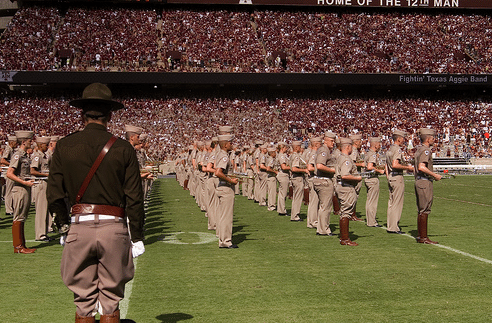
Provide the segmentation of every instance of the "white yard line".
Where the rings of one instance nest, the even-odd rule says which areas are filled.
[[[120,310],[120,317],[121,319],[125,319],[128,311],[130,298],[132,293],[134,278],[128,282],[125,286],[125,295],[124,299],[120,302],[119,306]],[[135,270],[135,274],[137,269],[138,257],[133,259],[134,266]]]

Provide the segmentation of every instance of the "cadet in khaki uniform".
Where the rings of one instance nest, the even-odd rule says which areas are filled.
[[[351,157],[353,161],[356,166],[358,172],[362,167],[366,167],[362,159],[360,151],[362,146],[362,135],[360,134],[352,134],[348,137],[353,140]],[[362,185],[362,181],[359,181],[356,187],[357,198],[358,200],[360,192]],[[351,218],[351,221],[363,221],[363,220],[356,216],[356,209],[355,207],[353,214]]]
[[[15,135],[19,143],[19,147],[12,156],[6,177],[13,181],[13,186],[10,198],[13,212],[13,223],[12,230],[14,253],[20,253],[25,254],[34,253],[36,249],[30,249],[25,246],[24,224],[28,215],[31,202],[31,191],[34,181],[29,179],[31,177],[30,172],[30,159],[26,151],[31,147],[31,140],[33,136],[33,131],[16,131]]]
[[[376,217],[378,202],[380,188],[379,185],[379,176],[386,172],[382,169],[377,168],[381,163],[378,153],[381,146],[381,137],[370,137],[369,139],[370,147],[367,153],[366,153],[364,162],[366,166],[365,168],[366,172],[371,172],[372,170],[374,174],[370,177],[364,180],[367,191],[366,206],[366,225],[370,227],[383,227],[377,223]]]
[[[405,143],[406,132],[398,130],[395,130],[392,137],[393,143],[388,150],[386,154],[386,172],[388,181],[389,193],[389,197],[387,213],[387,232],[390,233],[403,234],[398,225],[400,220],[403,207],[404,197],[404,182],[403,173],[405,169],[411,172],[415,171],[413,165],[406,165],[402,164],[404,161],[403,153],[401,149]]]
[[[216,157],[216,170],[215,174],[219,179],[219,183],[216,191],[219,203],[217,211],[218,219],[219,248],[237,248],[238,246],[232,243],[233,216],[234,202],[235,197],[234,186],[238,183],[238,179],[227,176],[231,174],[233,166],[228,154],[232,148],[233,135],[219,135],[218,138],[219,144],[221,149]]]
[[[310,173],[307,180],[309,189],[309,202],[307,210],[307,228],[317,228],[318,221],[318,217],[319,199],[317,194],[314,188],[314,175],[316,168],[316,154],[317,150],[321,147],[322,143],[322,137],[312,137],[311,140],[311,153],[308,160],[307,167]]]
[[[215,165],[216,157],[219,151],[218,140],[217,136],[212,138],[211,148],[213,148],[208,159],[208,163],[206,166],[205,170],[209,173],[208,178],[206,181],[206,189],[208,193],[208,206],[207,210],[208,220],[208,230],[217,230],[217,214],[218,200],[216,194],[216,189],[220,180],[215,176]]]
[[[3,166],[9,166],[13,155],[18,146],[17,136],[8,136],[8,145],[6,145],[5,149],[2,156],[0,163]],[[5,209],[6,215],[12,215],[13,212],[11,195],[13,186],[14,186],[14,182],[11,179],[7,178],[5,180],[5,195],[4,193]]]
[[[247,162],[246,160],[249,156],[248,154],[250,147],[249,145],[245,145],[244,147],[243,145],[243,150],[240,156],[240,172],[246,174],[248,169],[246,166]],[[241,185],[242,196],[246,197],[248,196],[249,184],[249,178],[244,178]]]
[[[350,240],[349,233],[349,222],[356,205],[357,199],[356,186],[363,178],[358,174],[356,165],[354,164],[350,155],[352,151],[352,140],[349,138],[340,138],[341,144],[341,154],[337,161],[336,170],[337,184],[336,189],[336,193],[340,203],[340,244],[342,245],[357,246],[358,244]]]
[[[278,163],[280,165],[280,169],[277,175],[277,180],[279,184],[278,194],[277,201],[277,212],[281,215],[288,215],[285,205],[287,196],[288,195],[290,176],[290,160],[287,155],[288,145],[284,142],[280,141],[278,144],[279,148],[279,153],[277,157]]]
[[[249,147],[245,160],[246,173],[248,177],[247,182],[247,196],[248,200],[252,200],[254,199],[254,195],[253,191],[254,187],[254,178],[255,174],[254,170],[255,164],[253,157],[253,151]]]
[[[254,201],[258,203],[259,203],[259,190],[260,182],[259,175],[260,171],[259,166],[259,159],[261,152],[262,149],[260,148],[263,144],[263,140],[257,140],[255,143],[255,148],[256,148],[253,154],[253,159],[255,166],[254,171],[255,175],[254,182]]]
[[[278,162],[276,158],[276,148],[272,147],[267,148],[268,155],[266,165],[266,170],[268,174],[267,181],[267,189],[268,199],[267,203],[268,207],[268,211],[273,211],[276,209],[277,187],[277,182],[276,177],[279,171],[279,167]]]
[[[415,190],[418,212],[417,224],[418,228],[418,236],[416,239],[418,243],[431,244],[437,244],[438,242],[430,240],[427,235],[427,223],[433,201],[433,181],[435,180],[439,181],[443,176],[433,172],[433,162],[431,148],[435,141],[435,130],[426,128],[419,129],[420,138],[422,145],[418,147],[415,156]]]
[[[332,154],[336,138],[336,134],[330,131],[326,131],[324,137],[324,144],[317,150],[315,160],[315,177],[313,181],[314,190],[318,196],[319,203],[318,212],[318,219],[316,235],[329,236],[333,235],[329,226],[330,222],[330,214],[332,210],[332,204],[334,192],[333,178],[335,173],[336,160],[334,158]]]
[[[303,219],[299,217],[302,202],[303,198],[304,186],[304,174],[308,174],[309,170],[307,169],[307,165],[302,162],[300,154],[301,154],[301,147],[302,143],[299,141],[294,141],[292,144],[293,153],[291,157],[292,184],[293,188],[293,195],[291,213],[291,221],[303,221]]]
[[[259,176],[258,174],[259,180],[258,192],[259,204],[261,206],[267,206],[266,198],[267,192],[267,182],[268,174],[266,170],[266,162],[268,155],[268,153],[267,148],[268,148],[267,144],[263,144],[260,148],[261,148],[261,151],[258,158],[259,162]]]
[[[49,216],[46,193],[47,185],[46,179],[49,174],[49,159],[47,154],[50,137],[39,137],[35,140],[38,146],[38,150],[31,155],[31,167],[30,172],[32,176],[40,177],[39,182],[36,186],[37,188],[34,198],[36,212],[35,223],[35,239],[38,241],[48,241],[52,240],[47,236],[50,214]]]

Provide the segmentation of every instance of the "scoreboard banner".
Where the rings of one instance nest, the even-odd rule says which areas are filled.
[[[486,0],[167,0],[167,3],[179,3],[212,4],[233,4],[256,5],[284,5],[307,6],[344,7],[370,7],[393,8],[450,8],[473,9],[488,9],[492,8],[492,1]]]

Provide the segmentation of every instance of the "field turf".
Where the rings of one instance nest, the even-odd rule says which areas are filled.
[[[454,322],[492,322],[491,300],[492,296],[492,176],[459,176],[455,178],[435,183],[433,211],[429,217],[429,238],[440,242],[439,246],[417,244],[411,236],[416,236],[416,207],[412,177],[407,177],[404,209],[399,227],[409,235],[387,234],[384,228],[367,228],[363,222],[350,223],[351,239],[359,243],[358,247],[341,246],[337,237],[315,236],[315,230],[306,228],[306,222],[292,222],[241,196],[236,196],[233,242],[239,245],[239,249],[219,249],[213,232],[207,230],[207,220],[187,191],[183,190],[174,179],[160,179],[155,182],[148,204],[146,227],[146,253],[137,259],[135,279],[127,287],[127,298],[121,303],[123,316],[138,323],[169,322]],[[0,322],[74,322],[73,294],[61,282],[59,266],[62,248],[56,241],[49,243],[34,242],[34,207],[26,226],[27,246],[39,249],[32,255],[13,254],[10,219],[6,219],[2,205],[0,228]],[[382,178],[378,212],[378,221],[385,226],[388,191],[386,181]],[[357,209],[365,220],[365,190],[363,186]],[[338,217],[331,215],[332,232],[339,234]],[[300,211],[305,218],[306,205]]]

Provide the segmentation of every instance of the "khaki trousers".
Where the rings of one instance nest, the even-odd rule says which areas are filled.
[[[255,170],[254,175],[254,193],[253,191],[254,196],[254,200],[258,202],[259,200],[259,186],[260,182],[259,175]]]
[[[5,202],[5,212],[8,213],[12,214],[13,212],[12,190],[14,186],[14,181],[8,178],[5,178],[5,194],[4,198]]]
[[[267,204],[269,209],[274,208],[276,207],[277,187],[277,181],[275,176],[268,176],[267,181],[267,189],[268,199]]]
[[[332,178],[322,179],[315,178],[313,181],[313,185],[319,201],[318,214],[317,233],[322,234],[330,234],[331,230],[329,226],[330,222],[330,217],[333,205],[333,197],[335,192],[334,189]]]
[[[388,180],[389,194],[389,198],[387,212],[387,231],[400,231],[398,224],[401,218],[401,214],[403,209],[404,195],[404,179],[402,175],[395,176],[389,176]]]
[[[266,206],[267,184],[267,176],[268,176],[266,172],[260,172],[259,174],[259,178],[258,197],[259,205],[262,206]]]
[[[308,178],[309,196],[309,202],[307,212],[307,226],[308,228],[312,228],[317,227],[318,219],[318,215],[319,199],[317,194],[314,188],[314,178]]]
[[[216,190],[219,180],[218,178],[214,177],[210,177],[206,182],[206,187],[208,194],[208,207],[207,211],[208,217],[208,230],[215,230],[217,227],[217,212],[218,202],[216,194]]]
[[[248,179],[246,178],[244,178],[241,185],[241,190],[242,196],[247,197],[248,195]]]
[[[355,187],[351,186],[347,186],[337,185],[336,188],[336,193],[340,203],[340,218],[351,218],[356,205],[357,199],[357,195]]]
[[[29,187],[22,186],[18,185],[14,185],[11,191],[10,200],[11,198],[10,204],[13,209],[13,221],[19,221],[23,222],[27,219],[31,203],[31,191]]]
[[[218,201],[218,210],[217,208],[218,221],[217,226],[219,238],[219,247],[228,247],[232,245],[233,214],[235,193],[234,195],[234,185],[230,186],[219,183],[219,184],[216,190]]]
[[[289,188],[289,175],[285,173],[281,172],[280,171],[277,175],[277,180],[279,184],[278,194],[277,201],[277,212],[280,214],[287,214],[286,208],[285,206]]]
[[[425,179],[420,179],[415,181],[415,188],[417,207],[419,213],[425,213],[429,214],[431,212],[431,208],[433,203],[433,182]]]
[[[247,196],[250,200],[254,199],[253,191],[254,185],[254,175],[252,171],[248,169],[247,173],[248,177],[247,182]]]
[[[73,223],[68,234],[61,261],[61,273],[63,282],[74,294],[74,299],[77,314],[81,316],[92,316],[98,301],[102,304],[102,314],[111,314],[118,309],[119,302],[124,296],[124,285],[134,277],[134,268],[131,251],[131,244],[126,221],[115,222],[115,220],[102,220],[97,225],[95,221],[80,222],[79,224]]]
[[[303,176],[297,176],[292,178],[293,194],[291,213],[291,220],[297,220],[301,217],[299,217],[304,191],[304,183]]]
[[[379,177],[374,177],[372,178],[367,178],[364,180],[367,191],[366,206],[365,205],[366,211],[366,226],[376,226],[378,223],[376,219],[377,208],[380,189],[379,184]]]
[[[47,186],[47,182],[42,180],[39,184],[35,185],[37,187],[36,191],[32,193],[34,200],[36,213],[35,220],[35,238],[40,239],[48,233],[49,217],[48,206],[46,194]]]

